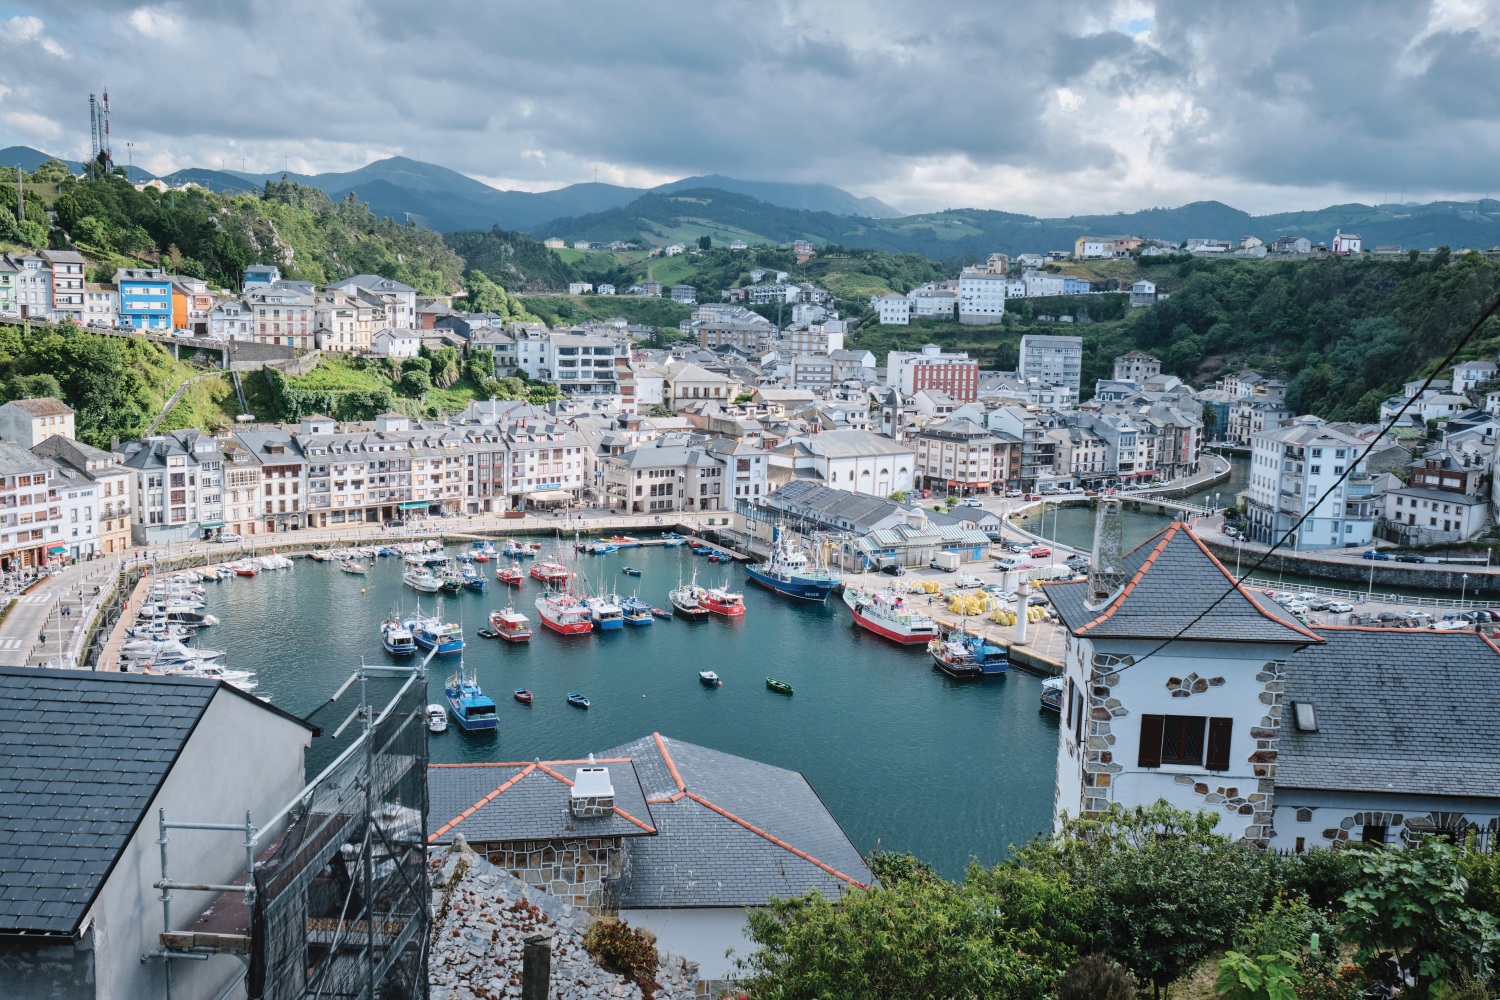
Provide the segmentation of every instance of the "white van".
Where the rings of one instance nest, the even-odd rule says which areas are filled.
[[[1022,555],[1002,555],[998,556],[994,556],[993,560],[997,568],[1003,571],[1008,572],[1014,571],[1029,564],[1028,560]]]

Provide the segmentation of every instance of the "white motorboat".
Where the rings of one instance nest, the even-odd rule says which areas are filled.
[[[403,574],[403,582],[409,587],[420,592],[429,593],[437,593],[442,583],[441,579],[424,569],[412,568]]]
[[[357,575],[366,575],[368,570],[365,564],[361,563],[350,557],[340,561],[340,568],[342,572]]]
[[[427,708],[427,722],[430,733],[444,733],[448,727],[447,710],[440,704],[429,704]]]

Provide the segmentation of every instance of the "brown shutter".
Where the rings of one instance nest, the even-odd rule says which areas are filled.
[[[1230,767],[1230,751],[1233,720],[1229,718],[1210,718],[1208,724],[1208,737],[1206,761],[1206,769],[1212,771],[1227,771]]]
[[[1141,726],[1138,766],[1145,768],[1156,768],[1161,766],[1161,751],[1164,719],[1164,715],[1142,715]]]

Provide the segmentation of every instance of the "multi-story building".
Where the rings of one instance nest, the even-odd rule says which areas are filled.
[[[769,493],[769,457],[765,451],[748,442],[714,436],[703,444],[705,449],[725,464],[725,496],[757,502]],[[727,500],[724,509],[731,509]]]
[[[1161,373],[1162,364],[1159,359],[1137,350],[1132,350],[1114,360],[1114,380],[1134,383],[1138,386],[1144,384],[1146,380]]]
[[[161,544],[202,539],[223,527],[222,486],[222,455],[214,439],[195,430],[184,430],[131,442],[122,442],[114,455],[132,472],[132,540],[137,544]]]
[[[927,283],[908,292],[906,296],[910,303],[912,319],[954,319],[960,293],[953,282],[946,282],[940,285],[933,283]]]
[[[843,320],[827,320],[822,322],[811,323],[805,328],[789,330],[786,335],[788,351],[791,355],[830,355],[844,349],[846,326]]]
[[[308,462],[299,436],[279,429],[254,428],[237,431],[224,445],[224,521],[227,529],[242,535],[271,534],[311,526],[308,505]],[[303,422],[322,420],[327,418],[311,417]]]
[[[977,397],[978,363],[964,352],[944,353],[936,344],[927,344],[918,352],[890,351],[887,360],[887,381],[907,397],[925,389],[941,390],[958,402],[973,402]]]
[[[1076,396],[1081,386],[1082,338],[1075,336],[1028,335],[1021,337],[1019,352],[1018,374],[1025,379],[1037,378],[1045,382],[1071,388]]]
[[[19,315],[19,308],[16,295],[17,273],[17,268],[7,260],[4,255],[0,255],[0,317],[11,317]]]
[[[52,435],[33,447],[34,454],[50,462],[60,470],[59,490],[64,502],[64,523],[61,527],[67,537],[58,544],[68,545],[70,557],[85,556],[92,552],[102,555],[117,555],[132,550],[130,513],[132,474],[109,453],[60,435]],[[92,486],[91,495],[85,497],[83,490],[71,484],[87,482]],[[78,511],[76,522],[68,508]]]
[[[13,400],[0,406],[0,437],[24,448],[31,448],[50,437],[58,436],[71,440],[75,438],[75,411],[57,399],[49,397],[35,397]]]
[[[1410,482],[1406,487],[1387,491],[1383,497],[1385,524],[1383,536],[1407,545],[1464,541],[1478,533],[1490,523],[1490,505],[1483,481],[1486,471],[1486,455],[1468,453],[1460,455],[1443,447],[1409,464]]]
[[[398,281],[369,274],[361,274],[331,284],[326,288],[353,294],[357,291],[369,293],[387,303],[388,314],[383,321],[384,325],[402,328],[417,328],[417,313],[416,290]]]
[[[1377,511],[1370,480],[1359,457],[1364,443],[1327,425],[1321,418],[1309,415],[1295,418],[1288,426],[1267,429],[1252,437],[1248,507],[1249,535],[1253,540],[1269,544],[1277,542],[1306,514],[1306,518],[1287,542],[1295,550],[1367,545],[1371,540]],[[1347,470],[1350,477],[1340,483]]]
[[[374,309],[358,297],[336,290],[324,290],[314,297],[314,311],[315,337],[319,349],[346,352],[366,352],[372,344]]]
[[[872,297],[870,303],[877,313],[877,322],[881,325],[909,325],[911,317],[911,303],[906,296],[892,293]]]
[[[43,250],[40,255],[48,262],[52,278],[52,296],[51,307],[53,320],[81,324],[84,316],[85,272],[86,261],[82,255],[74,251],[60,250]]]
[[[119,325],[138,330],[167,330],[172,328],[172,281],[161,269],[139,268],[122,268],[116,270],[113,281],[119,296]]]
[[[50,549],[62,549],[62,509],[56,477],[57,467],[24,448],[6,441],[0,441],[0,569],[6,572],[44,566],[52,556],[63,554]]]
[[[697,336],[699,346],[709,349],[725,346],[731,346],[750,353],[759,353],[770,349],[776,333],[775,325],[752,313],[747,317],[731,319],[712,319],[693,323]]]
[[[554,381],[566,395],[605,395],[618,393],[619,388],[616,359],[628,355],[628,345],[613,339],[594,335],[556,332],[549,335],[546,342],[546,361],[540,377]]]
[[[119,325],[119,298],[118,291],[110,285],[95,283],[86,283],[84,294],[84,310],[81,322],[86,326],[105,328],[112,328]]]
[[[287,345],[308,350],[315,346],[315,297],[310,285],[283,282],[269,286],[256,286],[246,293],[245,302],[253,314],[255,342],[263,344]]]
[[[689,305],[696,304],[697,300],[697,289],[693,286],[680,284],[671,286],[669,294],[673,302]]]
[[[35,254],[22,253],[7,255],[8,264],[15,269],[15,299],[17,312],[21,317],[45,321],[52,316],[53,284],[51,268],[45,259]]]
[[[964,268],[959,277],[957,305],[959,322],[969,324],[997,324],[1004,316],[1008,282],[1005,274],[978,268]]]
[[[725,500],[725,462],[702,447],[677,439],[664,439],[600,460],[606,502],[610,509],[636,513],[702,512],[730,509]]]
[[[230,435],[221,441],[220,446],[223,457],[223,504],[224,530],[245,537],[261,534],[261,493],[262,477],[260,461],[237,435]]]
[[[282,279],[281,272],[276,265],[254,264],[246,267],[243,274],[242,283],[243,288],[248,289],[254,286],[269,286],[279,283]]]
[[[253,307],[238,299],[227,298],[216,303],[209,313],[209,338],[216,340],[254,341],[254,320]]]
[[[172,321],[174,329],[188,331],[197,336],[209,336],[210,315],[214,305],[214,296],[210,293],[204,280],[192,277],[172,276]]]
[[[1296,415],[1294,411],[1283,403],[1259,399],[1245,399],[1237,397],[1228,407],[1228,421],[1224,431],[1225,440],[1234,445],[1249,445],[1254,437],[1266,429],[1279,426]]]
[[[922,427],[913,437],[917,485],[925,489],[968,495],[992,492],[1005,486],[1010,471],[1004,466],[1008,449],[1003,441],[986,428],[967,419],[954,419]]]
[[[792,439],[775,450],[772,461],[783,473],[777,476],[778,482],[795,478],[809,478],[828,486],[872,496],[887,497],[894,493],[911,491],[915,484],[916,454],[912,447],[865,430],[833,430]]]

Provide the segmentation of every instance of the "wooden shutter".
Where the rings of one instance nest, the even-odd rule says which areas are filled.
[[[1206,759],[1206,769],[1212,771],[1227,771],[1230,767],[1230,752],[1233,721],[1231,718],[1210,718],[1208,724],[1208,737]]]
[[[1156,768],[1161,766],[1161,751],[1164,719],[1164,715],[1142,715],[1141,720],[1141,727],[1138,762],[1138,766],[1145,768]]]

